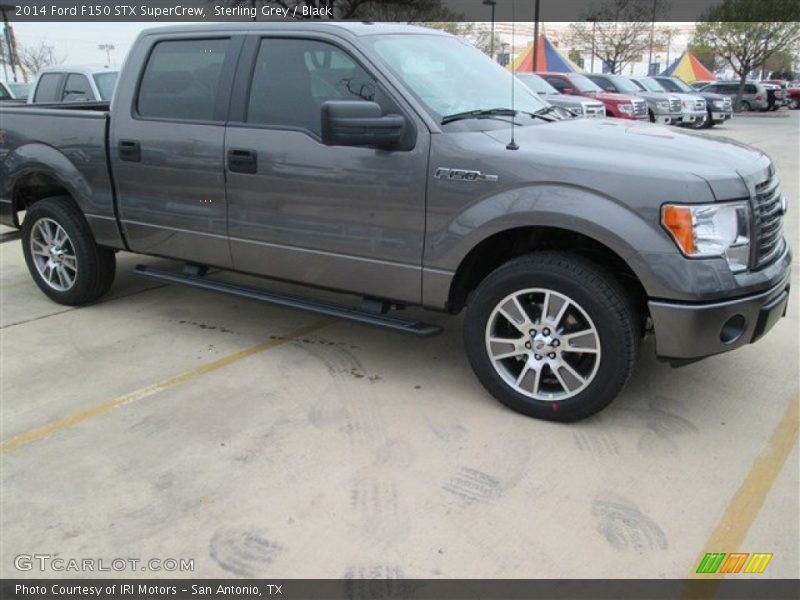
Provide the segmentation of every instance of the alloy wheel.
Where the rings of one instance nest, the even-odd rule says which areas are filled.
[[[74,247],[65,229],[53,219],[47,218],[42,218],[35,222],[31,230],[30,243],[31,254],[38,273],[48,286],[57,291],[64,292],[72,288],[75,283],[78,271],[78,265]]]

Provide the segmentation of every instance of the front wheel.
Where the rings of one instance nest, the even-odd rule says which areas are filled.
[[[608,405],[620,392],[631,374],[638,350],[639,330],[636,314],[627,296],[611,274],[580,256],[559,252],[542,252],[517,258],[498,268],[481,283],[470,301],[465,322],[466,351],[473,369],[484,387],[501,402],[512,409],[529,416],[556,421],[574,421],[588,417]]]
[[[22,229],[23,250],[29,271],[39,288],[54,301],[66,305],[80,305],[89,303],[99,298],[111,287],[115,274],[115,256],[113,250],[98,246],[84,217],[68,197],[53,197],[37,201],[27,210]]]
[[[800,99],[794,97],[789,100],[788,107],[789,109],[796,110],[800,107]]]

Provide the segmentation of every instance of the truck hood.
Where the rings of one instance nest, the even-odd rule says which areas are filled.
[[[637,100],[638,96],[627,94],[611,92],[597,92],[593,93],[582,93],[583,96],[596,99],[603,102],[608,101],[614,103],[629,103]]]
[[[579,168],[600,173],[598,180],[604,176],[625,178],[632,186],[638,175],[644,180],[654,178],[678,182],[697,181],[698,177],[708,183],[716,200],[725,200],[747,196],[748,192],[740,174],[760,168],[759,163],[769,160],[758,150],[732,140],[695,133],[687,133],[659,125],[615,119],[593,120],[581,119],[517,128],[515,134],[520,160],[530,153],[530,160],[545,169],[544,162],[551,161],[562,171],[561,163],[571,164],[573,168]],[[506,128],[484,132],[497,141],[501,150],[508,143],[510,132]],[[513,157],[506,153],[504,158],[510,161]],[[561,175],[567,177],[568,168]]]

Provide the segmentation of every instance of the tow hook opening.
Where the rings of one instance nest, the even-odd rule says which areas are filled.
[[[740,314],[736,314],[728,319],[724,323],[720,332],[720,339],[723,344],[732,344],[741,338],[745,330],[746,324],[746,320],[744,316]]]

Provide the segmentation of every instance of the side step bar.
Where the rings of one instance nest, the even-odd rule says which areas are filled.
[[[209,279],[188,269],[181,273],[156,269],[138,264],[134,269],[134,274],[142,277],[170,283],[175,283],[268,303],[275,305],[303,310],[328,316],[380,327],[402,333],[423,337],[429,337],[441,333],[442,328],[435,325],[412,321],[350,307],[319,302],[287,295],[276,294],[262,290]]]

